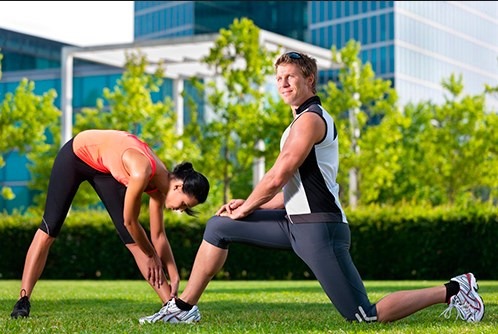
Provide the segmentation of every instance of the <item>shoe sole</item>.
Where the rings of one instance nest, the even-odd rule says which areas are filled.
[[[195,314],[193,314],[189,316],[186,318],[180,318],[176,316],[178,315],[171,315],[171,316],[167,318],[163,318],[162,321],[166,323],[172,323],[176,324],[183,323],[191,324],[196,323],[200,321],[201,317],[199,313]]]
[[[15,319],[20,318],[25,318],[29,317],[29,313],[23,312],[18,312],[14,314],[14,313],[11,314],[11,318]]]
[[[157,316],[153,318],[140,318],[139,321],[140,324],[154,323],[158,322],[173,323],[195,323],[200,321],[201,317],[200,313],[196,313],[198,314],[193,314],[188,316],[186,319],[177,317],[177,314],[162,314],[162,316]]]

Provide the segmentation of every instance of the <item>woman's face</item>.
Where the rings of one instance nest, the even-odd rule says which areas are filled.
[[[198,204],[197,199],[193,196],[188,195],[183,192],[183,182],[176,180],[172,180],[169,191],[166,195],[165,202],[165,207],[171,210],[184,212],[188,208],[192,208]]]

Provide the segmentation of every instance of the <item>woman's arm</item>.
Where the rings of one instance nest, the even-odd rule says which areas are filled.
[[[125,196],[124,209],[124,224],[130,234],[135,242],[141,250],[148,257],[148,261],[147,265],[149,269],[148,280],[153,285],[159,287],[163,284],[162,265],[161,260],[152,245],[138,219],[141,206],[141,198],[143,193],[149,182],[150,176],[152,172],[149,160],[140,152],[133,150],[127,150],[123,155],[123,162],[130,176]]]
[[[153,257],[155,252],[143,228],[139,223],[138,217],[140,212],[142,195],[148,183],[151,172],[150,162],[148,160],[144,155],[134,150],[127,150],[123,156],[123,162],[130,175],[125,196],[124,209],[124,224],[132,237],[142,251],[149,257]]]
[[[180,280],[180,278],[172,249],[167,236],[164,226],[163,211],[164,213],[164,196],[158,192],[151,194],[149,202],[150,227],[152,244],[161,260],[170,281],[171,289],[171,297],[177,296]]]

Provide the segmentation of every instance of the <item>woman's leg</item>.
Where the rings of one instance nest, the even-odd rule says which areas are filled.
[[[151,282],[147,279],[148,275],[148,268],[146,265],[147,259],[147,255],[140,249],[136,243],[131,244],[126,244],[126,247],[130,250],[141,273],[144,278],[154,290],[157,294],[161,300],[163,304],[171,299],[171,290],[170,285],[166,282],[168,282],[163,271],[162,276],[163,283],[160,288],[149,283]]]
[[[59,152],[54,161],[47,191],[47,195],[43,217],[40,227],[36,232],[26,256],[21,285],[21,293],[24,288],[28,297],[30,296],[38,279],[39,279],[44,269],[50,248],[59,233],[70,207],[72,201],[80,184],[85,180],[81,173],[83,168],[89,168],[78,161],[72,150],[72,140],[64,145]]]
[[[39,229],[38,229],[31,243],[26,256],[22,278],[21,287],[21,291],[24,290],[27,296],[30,296],[37,281],[40,277],[44,269],[50,248],[56,238],[50,236],[46,233]]]

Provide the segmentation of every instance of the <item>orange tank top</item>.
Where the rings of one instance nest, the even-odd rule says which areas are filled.
[[[122,156],[127,149],[134,149],[142,153],[149,158],[152,169],[151,179],[155,174],[156,170],[156,162],[149,146],[134,135],[124,131],[114,130],[85,130],[76,135],[73,142],[73,151],[79,158],[91,167],[101,172],[110,174],[119,182],[127,186],[129,181],[129,175],[124,166],[122,160]]]

